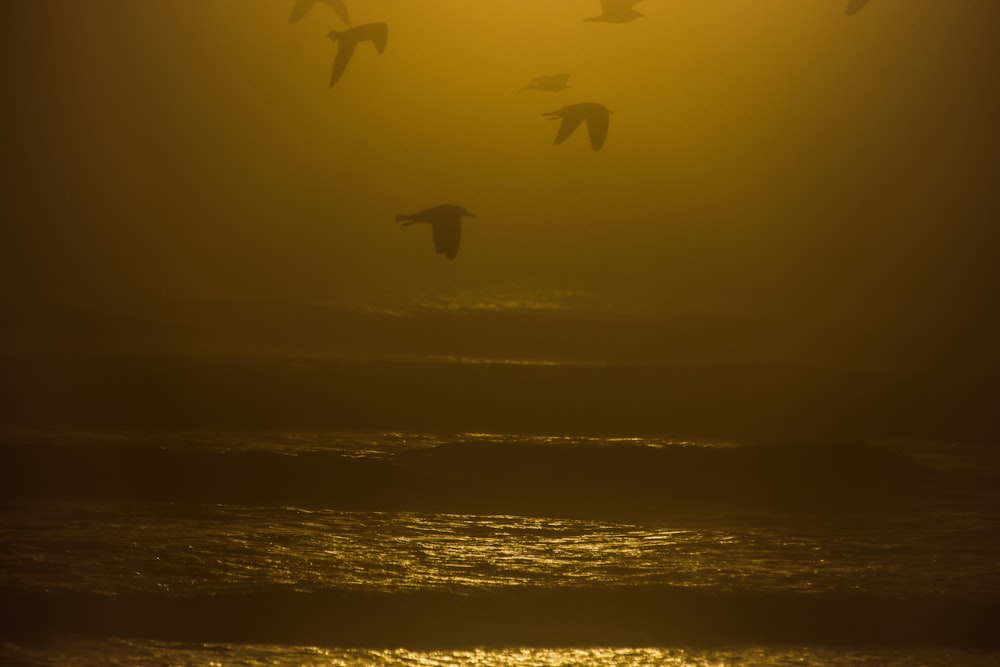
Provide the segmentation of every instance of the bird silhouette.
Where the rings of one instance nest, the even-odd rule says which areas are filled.
[[[556,92],[564,89],[568,87],[567,83],[570,75],[569,73],[562,73],[554,75],[545,75],[536,77],[520,90],[534,90]]]
[[[362,41],[372,41],[379,54],[383,53],[386,47],[388,32],[387,24],[380,22],[358,25],[343,31],[331,31],[328,37],[338,44],[338,51],[334,64],[329,86],[333,87],[343,74],[353,54],[358,43]]]
[[[316,5],[319,0],[296,0],[288,23],[295,23],[302,19]],[[345,24],[350,26],[351,24],[347,8],[343,0],[321,0],[325,4],[331,7]]]
[[[600,0],[601,14],[598,16],[585,18],[584,21],[595,22],[626,23],[645,16],[632,7],[642,0]]]
[[[461,236],[461,220],[463,216],[477,217],[462,207],[453,205],[440,205],[409,215],[396,215],[396,221],[408,225],[419,223],[428,223],[432,226],[435,251],[439,254],[443,254],[452,261],[457,255]]]
[[[862,9],[870,0],[849,0],[848,6],[845,10],[845,15],[852,15],[856,13]]]
[[[600,150],[605,141],[609,126],[609,118],[611,111],[599,103],[588,102],[569,105],[555,111],[541,114],[550,119],[561,119],[561,123],[555,138],[554,144],[560,144],[571,135],[582,122],[586,121],[591,146],[594,151]]]

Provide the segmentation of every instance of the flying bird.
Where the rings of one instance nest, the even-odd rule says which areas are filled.
[[[534,90],[554,92],[560,91],[568,87],[569,73],[562,73],[554,75],[545,75],[536,77],[520,90]]]
[[[601,14],[598,16],[585,18],[584,21],[595,22],[626,23],[645,16],[634,9],[634,5],[638,4],[642,0],[600,0]]]
[[[334,64],[330,82],[330,88],[335,85],[345,70],[359,41],[372,41],[379,54],[383,53],[386,47],[388,32],[387,23],[378,22],[359,25],[344,31],[331,31],[328,37],[338,44],[338,52]]]
[[[586,121],[591,146],[594,151],[600,150],[605,141],[609,126],[609,118],[611,111],[599,103],[588,102],[569,105],[555,111],[542,114],[550,119],[561,119],[561,123],[555,138],[554,144],[560,144],[571,135],[582,122]]]
[[[862,9],[870,0],[849,0],[848,6],[845,10],[845,15],[852,15],[856,13]]]
[[[396,215],[396,221],[408,225],[419,223],[428,223],[432,226],[435,251],[439,254],[443,254],[452,261],[457,255],[461,236],[461,220],[463,216],[477,217],[462,207],[453,205],[440,205],[409,215]]]
[[[295,23],[302,19],[320,0],[297,0],[290,16],[289,23]],[[331,7],[345,24],[349,26],[351,25],[347,8],[343,0],[321,0],[325,4]]]

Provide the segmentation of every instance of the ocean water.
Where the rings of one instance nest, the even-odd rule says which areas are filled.
[[[143,432],[45,430],[9,432],[2,436],[0,586],[3,602],[1,661],[12,664],[575,665],[1000,665],[1000,458],[991,447],[927,442],[737,443],[670,439],[415,433]]]

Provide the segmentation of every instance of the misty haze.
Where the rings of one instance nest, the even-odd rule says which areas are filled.
[[[405,664],[723,664],[726,655],[761,663],[947,665],[995,664],[1000,648],[988,622],[1000,609],[1000,504],[998,203],[1000,6],[993,0],[83,0],[2,3],[4,179],[0,180],[0,443],[4,545],[0,662],[243,662]]]

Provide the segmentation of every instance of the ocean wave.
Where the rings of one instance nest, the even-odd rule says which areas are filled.
[[[179,430],[297,429],[301,430],[544,433],[619,435],[677,434],[741,440],[908,439],[973,442],[995,441],[998,434],[993,398],[1000,385],[995,376],[955,375],[942,372],[882,372],[771,363],[628,364],[576,355],[490,354],[458,348],[423,352],[453,361],[340,361],[323,358],[289,358],[277,356],[85,355],[0,357],[3,397],[0,403],[0,425]]]
[[[92,442],[88,445],[45,443],[0,448],[4,482],[1,498],[60,497],[334,508],[359,511],[407,511],[651,519],[716,508],[728,511],[759,510],[789,513],[846,513],[912,510],[964,500],[995,502],[995,480],[987,476],[931,468],[894,449],[862,443],[766,444],[728,447],[660,445],[631,441],[482,438],[424,441],[415,446],[346,448],[295,452],[289,449],[141,446]]]
[[[789,522],[773,515],[742,522],[724,514],[646,525],[602,521],[479,515],[372,512],[201,504],[36,500],[0,509],[6,548],[0,552],[0,585],[84,592],[204,595],[285,584],[299,591],[353,590],[469,592],[523,586],[677,586],[722,590],[744,589],[825,593],[852,591],[890,595],[958,595],[987,598],[1000,594],[1000,547],[995,538],[1000,519],[979,514],[961,517],[894,516],[892,521],[850,520]]]
[[[4,590],[2,636],[25,638],[41,631],[201,642],[248,642],[350,647],[404,647],[425,649],[488,646],[639,646],[714,645],[718,643],[903,644],[996,648],[1000,645],[994,622],[1000,613],[1000,601],[937,597],[898,599],[866,595],[829,595],[747,592],[710,592],[680,588],[521,588],[462,595],[430,591],[394,594],[336,591],[320,594],[277,589],[247,593],[189,597],[142,594],[114,595]]]

